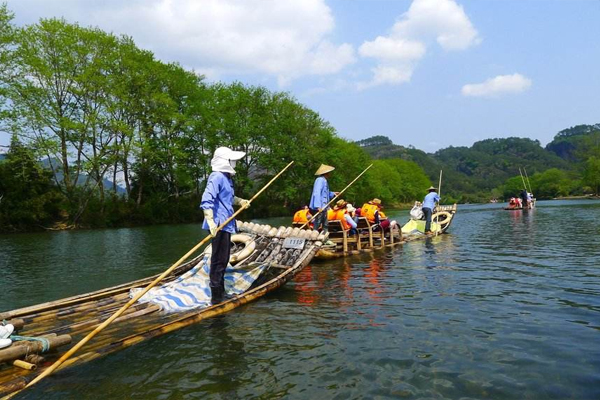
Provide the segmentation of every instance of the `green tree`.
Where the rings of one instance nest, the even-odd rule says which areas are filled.
[[[13,136],[8,154],[5,161],[0,162],[0,229],[7,230],[21,230],[27,228],[44,226],[51,223],[59,218],[61,203],[63,199],[59,191],[53,183],[51,173],[40,165],[33,153],[20,142],[17,137]]]
[[[596,195],[600,194],[600,158],[595,156],[591,156],[586,160],[583,176],[583,184],[589,186]]]

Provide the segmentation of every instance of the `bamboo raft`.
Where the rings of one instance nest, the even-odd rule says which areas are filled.
[[[240,234],[251,238],[253,251],[244,259],[238,261],[237,267],[260,265],[267,267],[248,290],[219,304],[181,313],[165,313],[158,305],[150,303],[136,303],[84,347],[84,352],[67,360],[59,369],[69,368],[95,359],[154,337],[159,336],[198,322],[204,319],[222,314],[261,297],[289,281],[309,263],[327,237],[317,232],[282,227],[278,228],[251,223],[237,223]],[[93,330],[129,300],[131,289],[145,286],[155,279],[157,275],[101,290],[1,313],[0,322],[4,320],[14,325],[18,335],[43,339],[43,341],[16,341],[8,348],[0,349],[0,397],[21,389],[49,366],[83,337]],[[177,268],[162,283],[172,282],[198,264],[203,257],[204,253]],[[42,353],[43,347],[49,347],[48,352]]]
[[[340,221],[329,221],[328,225],[329,233],[329,238],[334,244],[329,246],[323,245],[316,255],[316,259],[324,260],[355,255],[368,252],[372,252],[379,249],[392,248],[403,243],[435,236],[435,234],[414,233],[410,234],[404,234],[399,226],[383,231],[376,225],[369,223],[365,218],[361,217],[358,222],[358,234],[352,235],[347,231],[343,230]],[[450,226],[457,210],[457,204],[445,206],[438,206],[435,212],[432,216],[432,221],[439,219],[440,230],[438,234],[445,233]]]

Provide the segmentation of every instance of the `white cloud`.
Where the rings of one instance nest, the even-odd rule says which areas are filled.
[[[142,0],[93,2],[69,0],[9,0],[9,8],[15,11],[17,15],[39,13],[36,17],[64,16],[67,20],[85,25],[96,25],[103,29],[132,36],[140,46],[152,50],[163,60],[176,61],[200,71],[210,71],[209,76],[214,77],[228,73],[265,73],[276,77],[281,84],[305,75],[326,75],[336,73],[355,61],[354,48],[348,44],[337,45],[330,42],[327,37],[334,31],[335,23],[331,9],[325,4],[325,0],[244,0]]]
[[[359,49],[360,56],[375,58],[379,64],[372,70],[373,76],[372,81],[360,83],[358,88],[364,88],[384,84],[400,84],[410,80],[419,60],[426,54],[427,47],[430,43],[435,41],[446,51],[464,50],[479,43],[481,39],[461,6],[453,0],[414,0],[408,10],[392,28],[389,36],[378,36],[375,40],[364,42]]]
[[[453,0],[414,0],[409,9],[403,16],[403,19],[395,24],[393,28],[393,34],[402,37],[412,37],[421,38],[427,40],[434,38],[440,46],[446,50],[463,50],[473,45],[478,44],[481,40],[471,22],[465,13],[463,7],[459,5]]]
[[[464,85],[461,91],[464,96],[479,97],[498,97],[504,94],[520,93],[530,88],[532,81],[520,74],[516,73],[511,75],[500,75],[489,79],[482,83]]]

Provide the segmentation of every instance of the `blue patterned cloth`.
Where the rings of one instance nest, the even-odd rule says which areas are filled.
[[[165,312],[182,312],[197,308],[205,308],[211,305],[211,295],[209,274],[210,270],[210,253],[203,255],[202,259],[192,269],[173,281],[152,289],[138,300],[140,302],[158,304]],[[228,264],[225,273],[225,291],[227,295],[237,295],[245,292],[268,266],[262,265],[251,268],[238,268]],[[144,288],[135,288],[130,291],[131,298]]]

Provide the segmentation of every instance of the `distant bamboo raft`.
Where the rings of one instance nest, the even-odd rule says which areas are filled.
[[[240,268],[264,265],[264,271],[248,290],[220,304],[180,313],[163,313],[158,305],[150,303],[137,303],[131,307],[113,323],[88,343],[85,352],[67,360],[59,369],[72,367],[122,349],[153,337],[162,335],[195,323],[207,318],[222,314],[258,298],[286,283],[308,264],[327,237],[316,232],[244,222],[238,224],[241,234],[247,236],[253,247],[249,255],[237,264]],[[16,326],[19,335],[47,338],[49,346],[48,352],[42,353],[43,342],[14,343],[10,347],[0,350],[0,395],[5,395],[21,389],[69,349],[79,340],[93,330],[129,300],[129,293],[132,288],[144,286],[155,278],[149,277],[102,290],[1,313],[0,320],[8,320]],[[172,282],[198,264],[204,255],[201,254],[192,260],[178,267],[163,283]]]
[[[357,234],[350,234],[349,230],[344,230],[340,221],[329,221],[328,225],[329,231],[329,238],[334,244],[322,246],[315,258],[324,260],[356,255],[377,250],[394,247],[405,242],[423,239],[432,236],[422,233],[425,221],[411,221],[403,227],[398,226],[384,230],[376,224],[370,223],[366,218],[362,217],[358,220]],[[440,228],[438,233],[445,233],[450,226],[457,210],[457,204],[452,205],[438,206],[431,220],[437,219],[437,223],[431,222]],[[414,226],[409,229],[405,229],[411,222]]]

